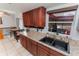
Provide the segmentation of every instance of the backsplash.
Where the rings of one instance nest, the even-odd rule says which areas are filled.
[[[35,28],[25,28],[27,29],[31,32],[42,32],[43,29]]]

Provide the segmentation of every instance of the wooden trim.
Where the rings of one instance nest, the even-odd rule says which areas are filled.
[[[55,22],[56,21],[73,21],[74,16],[59,16],[55,17],[51,16],[52,19],[55,19]],[[50,20],[53,21],[54,21],[54,20]]]
[[[54,13],[58,13],[71,11],[77,10],[78,6],[79,5],[75,5],[75,6],[68,7],[59,9],[53,10],[51,10],[47,12],[49,14]]]
[[[34,10],[41,8],[43,8],[47,9],[43,6],[39,6],[41,7],[37,7],[27,11],[26,11],[22,13],[27,13]]]

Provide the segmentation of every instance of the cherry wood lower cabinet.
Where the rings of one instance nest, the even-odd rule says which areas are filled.
[[[23,47],[29,51],[29,52],[35,56],[64,56],[64,55],[56,51],[45,46],[27,37],[22,35],[20,35],[20,41]]]
[[[37,56],[37,51],[38,47],[37,46],[37,42],[36,42],[32,40],[31,41],[31,53],[35,56]]]
[[[52,49],[49,49],[49,56],[66,56]]]
[[[22,35],[20,35],[20,42],[24,48],[28,50],[28,51],[34,55],[37,55],[37,42],[34,41],[30,39],[29,38]]]
[[[23,36],[20,35],[20,41],[23,47],[26,48],[27,43],[26,45],[27,42],[27,39]]]
[[[48,56],[49,55],[49,51],[48,53],[49,49],[49,48],[38,43],[38,56]]]
[[[31,43],[30,39],[26,37],[27,39],[26,45],[27,43],[26,48],[30,53],[31,49]]]

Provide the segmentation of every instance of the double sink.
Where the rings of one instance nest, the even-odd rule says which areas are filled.
[[[59,40],[53,38],[47,37],[45,37],[40,40],[40,41],[44,43],[54,47],[66,52],[69,53],[69,43]]]

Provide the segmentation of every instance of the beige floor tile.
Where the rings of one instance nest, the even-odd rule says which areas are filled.
[[[22,46],[19,41],[18,43],[13,37],[11,39],[10,36],[6,36],[4,40],[0,41],[0,56],[32,56],[32,54],[31,54],[24,48]]]

